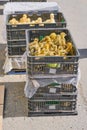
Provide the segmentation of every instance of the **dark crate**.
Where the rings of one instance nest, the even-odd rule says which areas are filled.
[[[38,62],[42,64],[43,63],[51,63],[66,62],[75,62],[73,63],[78,62],[79,58],[79,54],[78,49],[77,49],[75,44],[70,33],[68,29],[66,29],[60,28],[62,29],[58,28],[47,28],[45,29],[31,29],[26,32],[27,40],[27,56],[30,58],[26,58],[29,60],[26,62],[29,62],[33,64],[34,63],[38,63]],[[39,38],[39,40],[42,35],[43,37],[47,35],[49,35],[54,32],[55,32],[57,34],[62,33],[60,32],[65,32],[67,34],[66,39],[67,42],[72,42],[75,49],[75,54],[76,52],[75,56],[69,56],[69,55],[65,57],[63,56],[33,56],[29,55],[28,46],[29,42],[31,42],[35,39],[33,38]]]
[[[12,56],[21,55],[19,56],[23,55],[26,49],[26,46],[18,46],[16,47],[8,46],[8,55],[10,56]]]
[[[24,30],[20,29],[15,29],[17,30],[12,29],[14,30],[7,30],[7,39],[10,40],[19,40],[17,39],[22,40],[20,39],[25,40],[26,40],[25,32],[25,28]]]
[[[68,99],[66,100],[71,99],[77,99],[77,78],[75,77],[69,78],[71,77],[66,78],[65,76],[63,79],[63,77],[51,79],[32,79],[31,81],[31,79],[27,77],[28,82],[28,86],[26,88],[27,92],[28,90],[28,95],[30,95],[29,98],[33,100],[39,100],[43,99],[41,100],[45,99],[43,100],[52,99]],[[36,84],[38,85],[40,86],[36,86]]]
[[[34,100],[39,100],[43,99],[41,100],[56,99],[60,100],[63,99],[70,100],[77,99],[77,87],[72,84],[74,83],[75,85],[75,80],[77,79],[69,78],[71,79],[64,78],[64,80],[60,78],[58,80],[58,78],[56,79],[45,79],[41,80],[41,79],[36,80],[36,81],[39,85],[40,86],[37,90],[35,94],[29,99]],[[29,87],[33,89],[34,87],[35,89],[34,83],[33,85],[34,81],[29,79]],[[59,82],[60,80],[60,84]],[[65,80],[65,84],[64,82]],[[30,91],[29,93],[31,93]],[[32,91],[33,93],[33,90]]]
[[[18,47],[22,46],[26,46],[26,41],[22,39],[23,40],[8,40],[7,43],[8,46],[13,46],[11,47],[20,46]]]
[[[41,17],[44,22],[45,20],[49,19],[50,15],[50,13],[54,13],[54,15],[56,23],[51,23],[47,24],[47,23],[43,25],[41,24],[36,24],[32,26],[29,24],[22,24],[12,25],[8,23],[8,21],[12,19],[12,18],[16,18],[18,21],[23,15],[23,13],[17,14],[19,13],[15,14],[11,14],[7,16],[7,25],[7,29],[21,29],[36,28],[42,28],[47,27],[45,28],[52,27],[66,27],[67,23],[65,19],[63,14],[60,12],[53,11],[55,12],[50,11],[46,12],[48,11],[40,11],[36,12],[38,11],[34,12],[34,11],[27,13],[28,12],[23,12],[28,15],[26,16],[29,16],[31,20],[35,20],[39,17]]]
[[[69,62],[60,62],[52,64],[53,63],[31,63],[29,62],[29,58],[28,56],[27,63],[27,70],[29,75],[33,77],[34,75],[34,77],[38,77],[38,75],[42,77],[43,76],[48,75],[49,76],[53,75],[66,74],[77,74],[78,72],[78,62],[74,62],[76,63],[72,62],[68,63]],[[52,66],[53,65],[55,66]]]
[[[28,106],[29,112],[67,112],[71,111],[76,110],[76,103],[77,105],[76,100],[28,100]]]
[[[38,100],[42,99],[43,100],[48,100],[53,99],[56,100],[54,99],[62,100],[60,99],[68,100],[72,99],[70,100],[77,99],[77,93],[64,93],[66,92],[59,94],[55,92],[55,88],[50,88],[50,91],[53,91],[48,94],[46,93],[38,93],[37,91],[35,95],[34,93],[34,96],[30,99],[34,100]]]
[[[7,41],[8,46],[7,44],[8,50],[8,55],[10,56],[19,55],[23,55],[26,50],[26,43],[27,42],[23,41],[19,40],[21,41]]]
[[[28,115],[29,117],[33,117],[46,116],[71,116],[78,115],[78,114],[77,110],[73,110],[69,111],[67,113],[67,111],[53,112],[30,112],[29,110]]]
[[[44,94],[42,95],[46,94],[49,95],[47,94],[52,94],[52,88],[54,91],[53,92],[55,91],[56,94],[68,93],[72,93],[77,91],[77,90],[76,86],[75,86],[71,84],[65,83],[66,84],[62,83],[58,85],[56,85],[52,84],[54,85],[49,85],[45,87],[40,87],[37,92],[37,94]],[[55,93],[53,93],[53,94],[54,94]]]
[[[53,28],[58,27],[66,27],[66,21],[62,13],[58,12],[60,13],[55,13],[56,25],[55,23],[53,24],[44,24],[44,26],[41,25],[43,24],[36,24],[33,26],[31,26],[28,24],[12,25],[8,24],[8,21],[12,18],[14,17],[18,19],[22,17],[23,14],[11,14],[7,16],[7,26],[6,24],[7,32],[7,39],[10,40],[21,39],[25,39],[26,38],[25,33],[26,29],[35,28],[45,28],[49,27]],[[31,11],[31,13],[27,14],[28,15],[32,18],[30,19],[38,19],[36,18],[41,16],[45,21],[48,17],[49,18],[50,13],[48,12],[49,13],[45,12],[41,12],[35,13],[34,11],[34,15]]]

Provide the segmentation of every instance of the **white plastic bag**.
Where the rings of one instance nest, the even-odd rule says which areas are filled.
[[[77,87],[79,83],[81,75],[80,76],[80,72],[79,70],[77,76],[73,76],[71,77],[64,76],[53,79],[54,78],[46,79],[33,79],[33,80],[28,78],[27,76],[26,83],[24,91],[25,95],[27,98],[31,98],[37,91],[39,87],[45,87],[52,84],[53,83],[58,83],[61,87],[62,82],[64,84],[71,84]]]

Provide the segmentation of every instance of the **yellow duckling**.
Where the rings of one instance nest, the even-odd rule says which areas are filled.
[[[14,18],[13,18],[8,22],[11,24],[18,24],[19,22]]]

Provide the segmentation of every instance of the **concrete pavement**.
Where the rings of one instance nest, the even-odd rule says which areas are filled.
[[[85,0],[53,0],[59,4],[58,5],[62,8],[60,10],[63,12],[68,24],[68,27],[78,48],[82,49],[81,50],[84,54],[82,58],[80,60],[80,64],[81,76],[80,83],[78,87],[78,106],[77,111],[78,109],[78,115],[76,116],[65,116],[47,117],[31,117],[33,118],[27,117],[16,117],[14,114],[14,117],[4,118],[4,122],[3,127],[4,130],[87,130],[87,86],[87,80],[86,76],[87,72],[87,35],[87,1]],[[6,77],[5,82],[8,81],[9,77]],[[17,78],[17,80],[18,82],[20,78]],[[0,80],[3,82],[5,81]],[[51,1],[53,1],[52,0],[48,0]]]

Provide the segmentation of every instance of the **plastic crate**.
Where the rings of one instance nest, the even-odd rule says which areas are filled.
[[[30,77],[28,78],[27,76],[27,80],[25,89],[25,93],[26,97],[30,98],[29,99],[35,100],[39,99],[37,100],[45,99],[43,100],[47,99],[45,100],[50,99],[77,99],[77,88],[78,78],[76,77],[60,77],[54,78],[38,79],[40,78],[36,79],[30,79]]]
[[[62,13],[61,12],[57,13],[58,12],[54,13],[55,15],[55,17],[56,23],[45,24],[44,23],[42,27],[42,24],[35,24],[32,26],[29,24],[21,24],[17,25],[19,24],[15,25],[12,25],[8,23],[8,21],[14,17],[15,18],[19,20],[23,15],[24,14],[11,14],[7,16],[7,25],[6,23],[7,33],[7,38],[8,40],[21,39],[25,39],[25,31],[26,29],[35,28],[46,28],[51,27],[49,28],[62,27],[66,27],[67,24],[65,19]],[[37,13],[33,12],[31,12],[27,14],[32,20],[34,19],[35,21],[38,17],[42,17],[42,18],[44,22],[47,18],[48,20],[51,12],[35,12]]]
[[[37,94],[47,95],[45,94],[49,95],[47,94],[51,95],[50,94],[52,95],[53,94],[57,95],[55,94],[60,94],[64,93],[62,94],[66,93],[64,94],[70,93],[68,94],[73,93],[75,93],[77,90],[76,86],[75,86],[71,84],[65,83],[66,84],[62,83],[58,85],[52,84],[54,85],[49,85],[45,87],[40,87],[37,92]]]
[[[50,63],[32,63],[32,65],[29,61],[29,57],[28,56],[27,63],[27,68],[28,74],[32,77],[38,77],[38,75],[42,77],[43,76],[47,75],[48,76],[52,75],[67,74],[77,74],[78,72],[78,62],[73,63],[75,62],[69,62],[71,63],[66,62],[52,63],[54,64]]]
[[[21,46],[25,46],[26,45],[26,41],[24,40],[8,40],[7,43],[8,46],[10,46],[14,47],[19,46],[20,47]]]
[[[23,55],[26,50],[26,42],[22,40],[23,41],[19,40],[21,41],[17,40],[19,41],[7,41],[8,46],[7,44],[8,50],[8,54],[9,56],[20,55],[20,56]]]
[[[8,56],[14,56],[19,55],[17,56],[21,55],[19,56],[23,55],[26,49],[26,46],[8,46]]]
[[[71,112],[75,110],[76,110],[76,103],[77,105],[76,100],[28,100],[28,106],[29,112],[38,112],[36,113],[41,112],[67,112],[71,111]]]
[[[63,80],[60,81],[60,82],[62,81],[62,83],[57,83],[59,82],[57,81],[61,79],[53,79],[41,80],[39,79],[34,82],[35,84],[36,82],[40,85],[40,86],[35,93],[30,99],[31,100],[51,100],[49,99],[54,100],[52,99],[56,100],[54,99],[61,100],[71,100],[75,99],[76,101],[77,97],[77,90],[76,86],[72,85],[74,84],[71,84],[71,82],[75,83],[74,79],[75,80],[76,79],[71,78],[70,80],[68,79],[63,79],[65,80],[65,84]],[[35,86],[34,87],[33,81],[34,80],[30,80],[29,78],[29,84],[28,84],[32,89],[32,91],[28,92],[33,94],[34,93],[33,90]],[[45,85],[48,84],[50,85]],[[69,81],[70,83],[68,83]]]
[[[43,99],[41,100],[55,99],[60,99],[58,100],[64,99],[68,100],[69,99],[74,100],[72,99],[77,99],[77,90],[76,86],[73,85],[68,83],[60,83],[62,84],[55,83],[51,83],[51,84],[44,87],[40,86],[37,90],[35,94],[31,97],[31,100],[39,100]],[[29,82],[31,82],[30,80]],[[40,85],[40,82],[39,83]]]
[[[68,100],[72,99],[70,100],[77,99],[77,93],[65,93],[65,92],[60,94],[56,93],[56,89],[54,88],[50,88],[50,90],[49,94],[45,93],[40,93],[36,92],[36,94],[30,99],[34,100],[38,100],[43,99],[41,100],[45,99],[44,100],[54,99],[55,101],[55,99],[62,100],[60,99],[64,100],[62,99],[67,100]]]
[[[70,33],[68,29],[66,29],[60,28],[62,29],[58,28],[48,28],[44,29],[35,29],[27,30],[26,34],[27,38],[27,53],[28,59],[27,57],[29,63],[30,62],[31,64],[36,63],[42,63],[40,64],[45,63],[52,63],[67,62],[74,62],[72,63],[78,62],[79,58],[79,53],[74,42]],[[28,44],[34,40],[34,38],[39,38],[39,40],[42,35],[43,37],[52,33],[55,32],[56,34],[60,34],[61,32],[65,32],[67,34],[66,39],[67,42],[72,42],[75,49],[75,54],[76,52],[75,56],[69,56],[69,55],[65,57],[63,56],[33,56],[29,55],[28,46]]]
[[[50,112],[30,112],[29,110],[28,115],[29,117],[33,117],[46,116],[71,116],[78,115],[78,114],[77,110],[73,110],[71,111],[67,111],[53,112],[54,111]]]
[[[7,40],[19,40],[17,39],[21,40],[19,39],[26,40],[25,32],[25,28],[24,30],[19,29],[13,30],[15,29],[11,30],[7,30]]]
[[[29,76],[36,78],[41,77],[39,78],[53,76],[61,74],[75,74],[75,76],[78,72],[78,67],[79,53],[74,43],[69,31],[66,29],[60,29],[58,28],[54,29],[51,28],[47,29],[39,29],[35,30],[37,29],[29,30],[27,32],[27,71]],[[28,48],[28,46],[29,42],[33,41],[36,37],[40,38],[41,36],[45,36],[50,34],[50,33],[54,32],[58,34],[62,32],[65,32],[67,35],[66,40],[73,43],[73,45],[75,49],[76,55],[74,56],[66,56],[66,58],[62,56],[34,56],[29,55]]]
[[[27,14],[31,20],[35,20],[39,17],[41,17],[43,21],[44,21],[50,18],[50,14],[53,13],[54,13],[54,16],[56,23],[50,23],[46,24],[48,23],[45,24],[44,22],[43,26],[41,22],[41,24],[35,24],[33,25],[32,23],[33,26],[30,25],[32,24],[21,24],[13,25],[9,24],[8,21],[12,19],[12,18],[16,18],[18,21],[23,15],[23,12],[21,13],[7,15],[7,22],[6,24],[7,30],[10,29],[22,29],[37,28],[42,28],[46,27],[44,28],[52,27],[50,28],[55,27],[66,27],[67,23],[65,18],[63,14],[64,13],[53,11],[55,12],[51,11],[37,11],[35,12],[34,11],[30,12],[26,13],[28,12],[24,12],[24,14]]]

